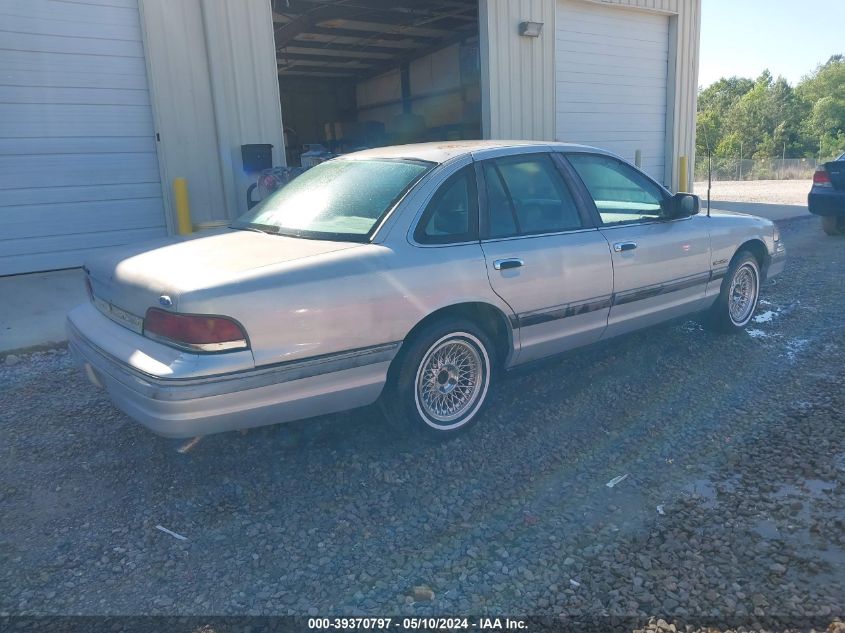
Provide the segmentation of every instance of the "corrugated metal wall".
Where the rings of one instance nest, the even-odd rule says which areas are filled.
[[[157,131],[160,135],[159,149],[164,187],[169,196],[173,177],[187,178],[194,223],[232,219],[246,210],[245,193],[251,180],[242,174],[240,145],[250,143],[269,143],[274,145],[274,164],[284,164],[283,134],[270,5],[267,0],[239,0],[236,4],[225,0],[141,0],[148,68]]]
[[[214,109],[225,193],[231,218],[247,211],[244,192],[252,180],[243,174],[240,145],[250,143],[269,143],[274,145],[274,164],[282,165],[286,162],[283,144],[282,119],[272,19],[269,0],[240,0],[236,3],[226,0],[201,0],[207,42],[214,44],[208,46]]]
[[[480,18],[483,134],[485,138],[505,139],[553,140],[555,135],[555,0],[480,0]],[[518,24],[523,21],[544,22],[543,32],[540,38],[522,37],[518,36]]]
[[[674,190],[692,191],[693,167],[695,161],[697,97],[700,53],[701,0],[684,0],[677,15],[670,24],[670,47],[674,49],[674,56],[670,58],[669,76],[670,80],[669,95],[670,103],[674,102],[674,106],[667,130],[671,139],[671,150],[666,153],[674,158],[669,182],[673,184]],[[678,183],[678,156],[688,156],[688,183]]]
[[[482,61],[484,134],[486,138],[505,138],[555,140],[555,75],[554,60],[556,0],[480,0],[481,57]],[[618,6],[622,8],[656,11],[670,15],[670,34],[667,102],[670,106],[667,121],[666,182],[676,189],[688,188],[678,184],[678,156],[687,156],[690,165],[694,164],[696,111],[700,32],[701,0],[579,0],[583,2]],[[544,22],[544,31],[539,39],[518,36],[518,23],[528,20]]]
[[[164,0],[141,0],[140,5],[145,47],[163,192],[172,219],[171,185],[173,178],[184,177],[188,181],[194,221],[199,222],[226,217],[219,162],[215,160],[217,149],[208,62],[198,0],[171,2]]]

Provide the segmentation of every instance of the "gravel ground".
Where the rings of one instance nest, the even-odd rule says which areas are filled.
[[[791,258],[786,273],[764,286],[764,303],[749,332],[727,337],[708,333],[694,320],[651,329],[503,378],[487,416],[471,432],[446,445],[421,446],[390,436],[375,410],[368,409],[289,425],[209,437],[184,456],[175,451],[178,444],[152,435],[115,410],[103,394],[87,384],[63,350],[25,355],[0,366],[0,614],[360,614],[661,615],[668,618],[832,617],[845,614],[845,327],[845,286],[839,273],[845,266],[845,242],[823,236],[817,224],[801,219],[781,225]],[[160,525],[187,538],[183,541],[155,528]]]
[[[812,186],[812,180],[760,180],[758,181],[714,181],[712,185],[711,198],[716,201],[722,201],[807,206],[807,196]],[[707,195],[707,181],[694,183],[694,192],[703,197]]]

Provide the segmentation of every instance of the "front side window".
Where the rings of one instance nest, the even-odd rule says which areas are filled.
[[[473,167],[469,166],[462,169],[448,179],[437,191],[429,203],[421,218],[414,235],[415,240],[421,244],[453,244],[477,240],[477,223],[478,213],[476,179]]]
[[[488,230],[490,238],[501,238],[522,235],[552,233],[583,228],[583,224],[574,199],[549,154],[530,154],[489,160],[484,163],[484,171],[487,188]]]
[[[429,170],[432,164],[419,161],[374,159],[370,160],[334,160],[315,166],[263,201],[252,210],[238,219],[232,226],[236,228],[252,229],[296,237],[353,241],[366,241],[380,221],[409,189]]]
[[[604,225],[662,219],[663,215],[662,203],[665,196],[660,188],[633,167],[611,157],[593,154],[570,154],[567,158],[581,178],[594,201]]]

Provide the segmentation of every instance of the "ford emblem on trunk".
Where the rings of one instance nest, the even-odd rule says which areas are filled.
[[[170,297],[166,295],[163,295],[159,297],[159,304],[165,307],[170,307],[174,304],[173,303]]]

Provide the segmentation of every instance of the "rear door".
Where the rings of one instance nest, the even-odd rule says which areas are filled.
[[[482,244],[490,281],[495,292],[509,304],[516,316],[514,325],[521,346],[516,362],[526,362],[598,340],[606,326],[613,284],[612,265],[607,242],[597,229],[587,210],[572,191],[572,179],[562,171],[550,153],[521,153],[479,162],[477,168],[482,194]]]
[[[567,159],[574,168],[592,198],[601,221],[601,232],[611,246],[614,274],[614,291],[605,338],[637,329],[702,308],[706,301],[705,292],[710,276],[710,239],[706,218],[699,216],[670,220],[664,216],[663,203],[668,200],[670,194],[634,167],[611,156],[588,153],[567,154]]]

